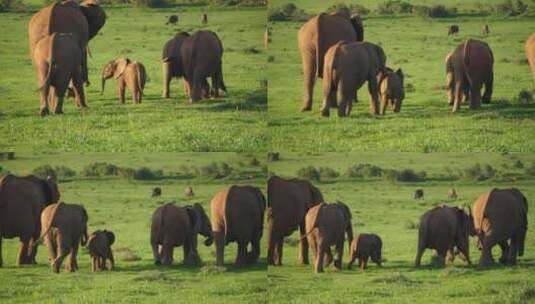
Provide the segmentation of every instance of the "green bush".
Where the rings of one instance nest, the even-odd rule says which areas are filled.
[[[267,158],[269,162],[272,162],[280,160],[280,153],[278,152],[268,152]]]
[[[195,170],[195,175],[198,177],[204,177],[215,178],[219,179],[227,177],[233,172],[233,170],[231,166],[224,162],[213,162],[209,164],[204,166],[197,167]]]
[[[65,166],[56,166],[54,169],[56,173],[58,179],[63,180],[71,178],[75,176],[76,176],[76,172],[70,168]]]
[[[320,181],[320,174],[318,170],[312,166],[307,166],[309,167],[304,167],[299,169],[296,174],[299,178],[306,179],[314,181]]]
[[[281,7],[273,7],[268,10],[268,21],[305,21],[309,19],[309,15],[305,13],[302,9],[297,8],[296,4],[291,3],[287,3]]]
[[[478,181],[487,180],[492,178],[496,175],[497,171],[491,166],[487,164],[482,166],[478,163],[473,166],[469,167],[465,169],[463,175],[465,179]]]
[[[161,170],[152,170],[146,167],[142,167],[134,171],[135,172],[133,178],[137,180],[150,180],[161,179],[163,176],[163,171]]]
[[[132,3],[137,7],[148,7],[153,8],[164,7],[168,5],[168,3],[164,0],[132,0]]]
[[[379,4],[376,9],[376,13],[382,15],[404,14],[408,14],[412,13],[413,5],[404,1],[390,0]]]
[[[405,169],[401,171],[400,171],[397,176],[397,180],[403,182],[420,182],[425,180],[427,175],[428,174],[424,171],[416,172],[411,169]]]
[[[340,174],[335,170],[331,168],[327,167],[320,167],[319,170],[320,180],[333,179],[337,178]]]
[[[524,168],[524,165],[521,160],[517,160],[514,164],[514,167],[520,169]]]
[[[529,7],[524,3],[520,0],[509,0],[496,4],[494,7],[494,12],[499,15],[516,16],[523,14],[527,12]]]
[[[357,4],[352,4],[348,5],[344,3],[338,3],[331,6],[326,10],[329,12],[334,12],[345,13],[350,15],[355,14],[364,15],[368,15],[370,12],[370,10],[364,6]]]
[[[135,173],[136,175],[136,170],[131,168],[121,167],[120,166],[117,170],[117,175],[122,178],[130,179],[134,179]]]
[[[428,16],[432,18],[441,18],[452,17],[456,15],[457,13],[457,9],[455,8],[447,8],[443,5],[434,5],[430,7],[430,8]]]
[[[112,176],[117,175],[118,167],[115,165],[109,163],[103,162],[95,162],[87,165],[82,169],[81,174],[82,176],[93,177],[108,176]]]
[[[53,177],[51,178],[57,179],[57,175],[55,170],[49,165],[43,165],[33,169],[32,174],[40,178],[45,179],[48,177]]]
[[[261,164],[259,160],[258,159],[253,157],[250,161],[249,164],[251,166],[259,166]]]
[[[379,177],[382,175],[383,171],[380,167],[374,165],[368,164],[358,164],[348,168],[345,174],[346,176],[354,178],[368,178]]]

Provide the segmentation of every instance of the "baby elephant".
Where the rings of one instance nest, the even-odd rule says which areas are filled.
[[[380,110],[380,114],[384,115],[388,104],[390,104],[392,111],[398,113],[401,109],[402,103],[405,97],[404,86],[404,75],[401,69],[399,69],[395,72],[389,68],[385,68],[385,72],[379,81],[379,93],[381,101]]]
[[[107,63],[104,67],[102,73],[102,88],[101,95],[104,91],[105,85],[105,81],[113,77],[118,80],[119,102],[125,104],[125,86],[129,89],[132,95],[132,99],[135,104],[141,103],[143,94],[143,92],[147,77],[145,68],[142,63],[136,61],[132,61],[128,58],[121,57]]]
[[[40,94],[40,115],[43,116],[49,114],[49,107],[54,113],[59,114],[63,113],[62,107],[65,94],[71,80],[73,84],[73,90],[77,107],[86,107],[82,75],[82,53],[77,43],[76,39],[72,34],[60,33],[54,33],[39,40],[33,53],[33,62],[35,66],[38,78]]]
[[[348,269],[351,269],[354,262],[358,257],[358,264],[361,271],[365,270],[367,266],[368,260],[371,256],[371,260],[379,266],[383,265],[382,264],[382,240],[378,235],[374,234],[360,234],[351,242],[350,249],[350,253],[351,259],[348,265]]]
[[[115,240],[115,236],[113,232],[105,230],[97,230],[91,234],[89,238],[87,247],[89,251],[91,258],[91,270],[94,272],[103,270],[107,270],[106,260],[110,259],[111,266],[110,270],[114,270],[114,260],[113,253],[111,247]]]
[[[353,234],[351,220],[351,214],[349,209],[342,201],[337,203],[329,204],[322,203],[309,209],[305,218],[305,223],[307,232],[306,236],[315,258],[315,263],[314,268],[316,273],[324,272],[324,263],[329,264],[332,258],[330,249],[331,245],[336,247],[336,257],[334,261],[334,267],[341,271],[342,266],[342,261],[344,242],[344,231],[347,235],[348,242],[351,243],[353,239]]]

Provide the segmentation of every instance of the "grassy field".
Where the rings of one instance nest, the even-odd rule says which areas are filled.
[[[444,203],[453,206],[471,203],[482,193],[493,187],[518,187],[532,202],[535,195],[534,178],[509,182],[499,179],[482,182],[443,179],[439,177],[466,168],[477,162],[491,165],[503,173],[508,172],[513,175],[521,175],[521,169],[512,170],[512,164],[519,160],[527,166],[535,163],[535,156],[526,154],[520,155],[441,153],[426,154],[410,153],[337,153],[306,155],[294,153],[281,153],[281,161],[270,163],[270,172],[293,178],[298,169],[306,166],[329,167],[343,174],[349,166],[359,163],[369,163],[383,168],[425,170],[429,178],[425,182],[411,183],[395,183],[378,180],[357,180],[344,177],[315,184],[320,188],[328,202],[340,200],[348,204],[353,214],[353,224],[354,234],[370,232],[379,234],[383,240],[383,254],[386,261],[381,269],[372,263],[363,274],[358,269],[336,272],[332,267],[323,274],[315,275],[311,266],[297,265],[297,232],[291,236],[292,241],[285,243],[283,267],[268,267],[268,302],[273,303],[469,303],[530,303],[535,301],[535,241],[533,224],[529,226],[525,256],[520,259],[517,266],[509,268],[497,266],[488,270],[478,270],[476,266],[466,267],[459,259],[444,268],[434,268],[430,266],[431,250],[425,252],[420,270],[413,267],[417,244],[417,230],[414,226],[424,212],[436,205]],[[473,263],[477,265],[480,256],[472,237],[470,250]],[[454,186],[458,194],[458,200],[447,200],[447,190]],[[425,199],[417,201],[412,198],[416,188],[424,189]],[[348,261],[348,248],[346,244],[343,260],[344,268]],[[532,211],[528,220],[533,222],[535,217]]]
[[[272,150],[329,152],[336,151],[394,151],[423,152],[534,151],[535,134],[525,131],[535,127],[535,104],[519,104],[518,95],[521,90],[534,90],[533,79],[525,58],[524,43],[532,31],[533,18],[505,18],[493,16],[484,17],[464,13],[458,18],[432,19],[407,16],[368,16],[364,21],[366,40],[381,45],[386,53],[388,67],[402,68],[406,76],[406,97],[400,114],[389,112],[383,117],[374,117],[369,114],[368,94],[366,86],[359,91],[359,102],[348,119],[338,119],[335,114],[328,118],[321,118],[319,112],[322,97],[321,80],[316,85],[312,112],[301,113],[303,90],[301,60],[297,45],[297,34],[302,22],[272,22],[272,43],[268,52],[270,62],[268,66],[269,89],[268,130]],[[492,103],[473,112],[464,105],[459,113],[452,115],[446,101],[444,57],[449,52],[468,37],[487,41],[493,50],[495,58],[495,83]],[[309,14],[317,14],[338,1],[301,1],[273,0],[271,6],[276,7],[292,1]],[[458,1],[408,1],[412,3],[456,5],[462,13],[476,7],[477,1],[469,1],[466,7]],[[461,33],[455,37],[447,37],[447,26],[451,24],[459,24]],[[489,24],[491,33],[488,37],[481,37],[480,30],[483,24]],[[372,9],[378,1],[358,1]],[[485,1],[492,4],[499,1]]]
[[[183,179],[170,177],[154,181],[130,181],[117,178],[97,178],[89,179],[77,177],[59,183],[62,199],[69,203],[82,203],[89,213],[89,231],[100,229],[110,229],[116,233],[117,240],[113,247],[115,251],[117,270],[113,272],[90,273],[90,259],[84,248],[79,255],[80,271],[73,274],[65,273],[53,274],[47,264],[46,248],[40,247],[38,258],[39,265],[19,268],[14,265],[19,244],[17,240],[4,240],[4,267],[0,269],[0,291],[2,303],[127,303],[249,303],[264,299],[267,291],[265,255],[263,253],[257,266],[237,269],[232,265],[236,251],[236,245],[229,245],[226,250],[226,270],[219,270],[215,266],[214,248],[202,245],[198,247],[204,265],[198,268],[177,265],[167,268],[154,267],[149,241],[150,221],[153,211],[164,202],[175,201],[179,206],[200,201],[209,215],[209,202],[215,193],[233,184],[252,184],[260,187],[265,191],[265,179],[239,180]],[[64,165],[79,172],[86,164],[98,161],[104,161],[121,166],[138,167],[142,165],[167,172],[178,172],[185,165],[201,166],[216,161],[224,161],[234,167],[247,168],[250,160],[258,155],[240,155],[232,153],[186,154],[109,154],[69,154],[38,156],[18,154],[18,160],[0,163],[3,168],[17,174],[28,174],[37,166],[47,164],[54,166]],[[162,187],[162,197],[155,199],[150,198],[151,189],[156,186]],[[183,193],[186,185],[191,185],[196,196],[188,200]],[[182,249],[177,247],[174,258],[178,263],[182,261]],[[253,170],[258,167],[249,167]]]
[[[41,118],[37,115],[39,107],[36,76],[28,51],[27,25],[33,13],[0,13],[0,27],[4,30],[0,42],[0,64],[2,68],[0,75],[0,150],[63,151],[252,151],[267,148],[266,125],[267,94],[261,83],[265,78],[265,55],[262,45],[262,37],[265,24],[266,9],[245,9],[239,10],[181,6],[167,9],[140,9],[128,7],[104,7],[108,18],[104,28],[90,43],[92,56],[89,60],[89,76],[92,83],[86,90],[89,109],[80,112],[71,99],[65,101],[64,115]],[[180,31],[194,31],[201,29],[214,30],[219,36],[224,44],[223,69],[229,95],[217,100],[208,100],[192,105],[183,93],[181,81],[173,80],[171,84],[171,99],[161,99],[162,90],[161,53],[164,43]],[[115,80],[108,81],[106,93],[100,96],[100,75],[103,65],[118,56],[125,56],[143,63],[146,67],[149,79],[145,89],[145,96],[142,105],[133,105],[127,92],[126,105],[118,105]],[[177,26],[165,26],[166,16],[178,13],[180,20]],[[200,14],[205,11],[209,14],[208,25],[200,25]],[[36,12],[37,5],[33,0],[29,6]]]

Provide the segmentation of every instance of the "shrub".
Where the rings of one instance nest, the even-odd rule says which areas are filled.
[[[347,5],[344,3],[338,3],[331,6],[326,10],[329,12],[334,12],[345,13],[350,15],[355,14],[363,15],[367,15],[371,12],[370,11],[369,9],[361,5],[357,4],[353,4]]]
[[[455,8],[447,8],[443,5],[434,5],[430,7],[428,16],[432,18],[441,18],[452,17],[456,15],[457,13],[457,9]]]
[[[56,166],[54,169],[56,173],[58,179],[63,180],[74,177],[76,174],[76,172],[68,167],[64,166]]]
[[[345,175],[349,177],[355,177],[359,178],[368,177],[368,178],[379,177],[382,175],[382,171],[384,171],[379,167],[374,165],[368,164],[358,164],[348,168]]]
[[[150,180],[161,179],[163,176],[163,171],[158,169],[159,170],[152,170],[146,167],[142,167],[134,171],[134,173],[133,178],[137,180]]]
[[[521,90],[518,95],[518,100],[520,104],[530,104],[534,101],[533,94],[533,93],[527,90]]]
[[[483,180],[487,180],[494,177],[496,175],[497,171],[491,166],[487,164],[482,166],[478,163],[474,165],[474,166],[466,168],[463,175],[466,179],[473,180],[481,181]]]
[[[294,3],[288,3],[281,7],[276,7],[268,9],[268,21],[288,21],[290,20],[295,21],[305,21],[309,19],[309,17],[303,10],[298,8]]]
[[[130,179],[134,179],[135,173],[136,175],[136,170],[131,168],[121,167],[120,166],[117,170],[117,175],[122,178]]]
[[[531,166],[527,167],[526,166],[525,173],[529,176],[535,176],[535,164],[534,162]]]
[[[495,13],[501,15],[513,16],[517,16],[526,13],[528,10],[528,5],[524,4],[521,0],[507,0],[502,2],[495,5],[494,10]]]
[[[397,180],[403,182],[417,182],[424,181],[427,175],[425,171],[416,172],[411,169],[405,169],[398,173]]]
[[[117,175],[118,167],[115,165],[104,162],[95,162],[85,166],[82,170],[81,175],[90,177],[109,176]]]
[[[296,174],[297,174],[298,177],[305,179],[316,181],[320,181],[320,175],[318,170],[312,166],[307,166],[309,167],[304,167],[298,170]]]
[[[150,8],[163,7],[167,5],[167,3],[163,0],[132,0],[132,3],[137,7],[152,7]]]
[[[269,162],[277,161],[280,160],[280,156],[279,152],[268,152],[267,158]]]
[[[249,161],[250,166],[258,166],[260,165],[260,161],[256,158],[253,157],[250,161],[250,163]]]
[[[395,170],[391,169],[385,169],[387,170],[383,170],[382,175],[383,179],[387,181],[393,182],[397,181],[399,173]]]
[[[413,7],[410,3],[402,1],[392,0],[390,0],[385,2],[381,3],[377,6],[376,12],[381,15],[406,14],[410,14],[412,11]]]
[[[282,12],[287,16],[291,16],[292,15],[296,12],[297,8],[297,6],[295,4],[291,3],[287,3],[281,7]]]
[[[55,179],[57,178],[57,175],[55,170],[49,165],[43,165],[33,169],[32,174],[40,178],[46,179],[47,177],[51,177]]]
[[[327,167],[320,167],[319,170],[320,179],[322,180],[329,179],[333,179],[338,177],[339,175],[339,173],[335,170],[331,168]]]
[[[520,169],[524,168],[524,165],[521,160],[517,160],[514,164],[514,167]]]

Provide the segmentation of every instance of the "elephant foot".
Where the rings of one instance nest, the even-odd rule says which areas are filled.
[[[305,105],[307,106],[303,106],[300,111],[303,112],[311,111],[312,109],[311,105]]]
[[[45,116],[50,114],[49,110],[47,109],[49,108],[42,108],[44,109],[40,109],[39,114],[41,117],[45,117]]]
[[[324,117],[329,117],[330,115],[329,110],[322,110],[321,112],[321,116]]]
[[[157,260],[153,263],[157,266],[161,266],[162,264],[160,260]]]

